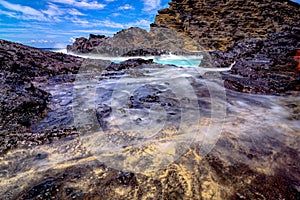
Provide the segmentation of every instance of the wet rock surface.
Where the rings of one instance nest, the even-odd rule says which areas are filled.
[[[192,69],[177,68],[155,64],[152,60],[132,59],[119,64],[96,60],[87,60],[62,54],[47,52],[0,40],[1,86],[1,94],[0,155],[0,197],[6,199],[190,199],[300,199],[300,173],[299,96],[264,96],[239,93],[229,90],[225,99],[211,94],[222,86],[211,80],[205,80],[205,74],[190,73]],[[221,2],[173,0],[169,9],[161,10],[149,32],[136,28],[121,31],[111,38],[91,34],[89,39],[80,38],[67,50],[78,53],[136,56],[143,55],[159,55],[172,51],[182,55],[190,55],[185,50],[201,50],[198,41],[206,48],[228,50],[211,52],[208,60],[213,67],[224,68],[236,62],[230,71],[222,74],[226,88],[246,93],[276,94],[299,90],[299,73],[296,69],[298,64],[294,57],[299,46],[299,5],[288,1],[225,1]],[[186,140],[179,133],[184,109],[200,111],[199,125],[205,130],[212,129],[212,98],[227,104],[227,115],[222,121],[223,129],[212,151],[205,155],[201,153],[205,141],[201,140],[202,134],[193,138],[193,142],[188,141],[177,146],[171,143],[172,140]],[[129,168],[137,166],[143,169],[165,160],[169,163],[152,171],[121,170],[119,166],[125,162]],[[180,96],[188,87],[182,83],[191,84],[197,106],[187,104],[195,99]],[[183,129],[199,133],[197,123],[188,123]],[[78,112],[83,128],[76,125],[74,112],[78,107],[83,109]],[[153,133],[151,128],[159,125],[166,126]],[[192,121],[195,115],[186,115],[187,121]],[[82,77],[73,74],[78,71],[83,73]],[[151,114],[156,117],[154,123],[150,120]],[[173,155],[179,155],[172,163]],[[254,38],[266,38],[265,40],[249,39]],[[87,134],[87,129],[95,131]],[[275,14],[272,9],[279,9]],[[110,102],[115,98],[115,105]],[[230,47],[233,42],[239,42]],[[147,137],[142,141],[141,136]],[[144,159],[138,160],[139,155]]]
[[[137,173],[129,171],[116,170],[101,162],[96,155],[87,151],[87,146],[80,137],[66,138],[46,144],[26,149],[17,149],[5,154],[0,162],[0,194],[7,199],[127,199],[203,199],[207,198],[216,199],[299,199],[300,193],[299,149],[300,136],[297,132],[297,120],[284,118],[289,116],[281,113],[292,114],[297,108],[292,105],[298,104],[300,98],[286,100],[282,97],[244,95],[234,92],[229,92],[227,97],[228,107],[228,116],[225,121],[223,132],[213,150],[207,155],[203,157],[199,154],[201,144],[194,143],[179,159],[163,168],[148,173]],[[110,112],[106,107],[100,107],[104,112],[103,119],[107,118]],[[145,103],[157,103],[156,99]],[[284,107],[278,108],[278,100]],[[148,93],[156,93],[153,88]],[[274,123],[278,125],[274,127]]]
[[[252,39],[245,42],[240,42],[230,47],[225,51],[215,51],[210,53],[213,67],[226,67],[235,62],[232,68],[229,72],[224,73],[225,86],[230,89],[242,92],[250,93],[273,94],[278,94],[290,91],[300,91],[300,72],[297,68],[298,62],[294,58],[298,49],[300,49],[300,27],[294,27],[296,28],[289,29],[283,32],[271,34],[268,38],[264,40]]]
[[[138,67],[141,68],[142,66],[142,64],[154,64],[153,59],[144,60],[144,59],[139,58],[137,59],[129,59],[118,64],[116,63],[112,63],[105,69],[108,71],[118,71],[126,69],[133,69]]]
[[[168,145],[164,142],[177,139],[183,109],[196,109],[192,106],[186,107],[188,102],[196,99],[185,99],[180,96],[183,80],[192,85],[201,116],[199,123],[207,129],[211,122],[211,91],[207,88],[214,86],[218,89],[215,82],[208,80],[204,81],[205,73],[200,78],[193,68],[180,68],[158,65],[149,60],[133,59],[118,64],[93,60],[87,64],[81,63],[82,77],[74,74],[58,75],[43,79],[45,83],[32,80],[33,90],[31,84],[23,87],[32,92],[21,98],[47,98],[45,108],[47,113],[29,126],[25,132],[18,128],[14,133],[4,130],[5,138],[13,138],[16,147],[1,154],[0,165],[0,194],[3,199],[149,199],[289,199],[298,199],[300,195],[299,146],[300,142],[298,117],[299,97],[256,96],[229,91],[226,98],[218,101],[226,101],[228,115],[224,120],[223,130],[213,150],[206,156],[201,155],[201,142],[188,143],[187,148],[175,161],[151,172],[138,173],[134,171],[114,169],[125,155],[134,160],[139,155],[145,155],[146,164],[152,165],[159,161],[152,158],[166,152],[155,152],[154,144]],[[157,123],[166,126],[155,135],[146,135],[155,139],[153,143],[136,143],[137,146],[132,147],[135,130],[129,129],[122,130],[122,123],[128,124],[132,118],[137,128],[149,125],[149,116],[150,110],[156,117],[163,109],[166,114],[166,121]],[[91,134],[91,139],[86,139],[84,129],[74,128],[74,107],[77,103],[87,110],[86,114],[94,114],[96,122],[91,122],[84,112],[79,112],[82,118],[87,120],[89,127],[96,123],[108,136],[101,137],[97,131]],[[117,155],[106,161],[101,156],[101,143],[113,143],[122,145],[121,150],[130,154],[119,154],[120,148],[110,148],[107,154]],[[120,113],[129,115],[123,119],[115,113],[116,109],[110,101],[114,97],[120,104]],[[183,146],[178,146],[175,151],[171,145],[168,154],[178,153]],[[27,112],[36,115],[41,111],[35,109]],[[80,94],[80,99],[74,102],[74,93]],[[152,133],[143,128],[143,132]],[[128,90],[132,85],[134,90]],[[96,93],[91,93],[93,87]],[[139,165],[138,161],[132,164]],[[149,155],[153,156],[147,161]],[[156,124],[151,124],[150,128]]]
[[[24,134],[30,132],[30,127],[45,117],[47,111],[50,94],[38,87],[38,83],[44,83],[48,81],[49,77],[53,77],[60,74],[68,74],[75,73],[84,59],[63,54],[44,51],[14,43],[0,40],[0,59],[1,74],[0,83],[1,91],[0,124],[1,144],[0,153],[15,146],[19,143],[26,139]]]
[[[157,56],[164,55],[169,53],[169,51],[156,49],[150,48],[147,48],[143,49],[137,49],[129,51],[121,56],[130,56],[128,57],[135,56]]]

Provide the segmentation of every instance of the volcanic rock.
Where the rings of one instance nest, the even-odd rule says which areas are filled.
[[[137,59],[129,59],[118,64],[116,63],[112,63],[105,69],[108,71],[117,71],[125,69],[134,68],[141,66],[143,64],[153,64],[153,59],[146,60],[139,58]]]
[[[93,36],[88,39],[84,38],[77,38],[73,45],[67,46],[67,51],[79,54],[85,53],[106,55],[111,56],[135,56],[156,55],[160,55],[169,53],[171,51],[177,51],[185,49],[185,46],[188,46],[187,41],[191,41],[171,29],[159,27],[155,28],[152,28],[150,32],[140,28],[134,27],[117,32],[113,37]]]
[[[298,63],[294,58],[298,49],[300,49],[300,28],[293,28],[283,32],[271,34],[266,40],[251,39],[245,42],[240,42],[228,48],[228,51],[215,51],[210,53],[213,67],[227,67],[234,62],[236,62],[229,73],[223,73],[226,87],[237,91],[249,93],[274,94],[284,93],[288,91],[300,91],[300,72],[297,68]]]
[[[198,43],[204,48],[212,50],[217,49],[222,50],[234,44],[235,42],[244,41],[251,38],[264,39],[271,33],[283,31],[286,27],[299,27],[300,23],[300,5],[294,2],[287,0],[282,1],[276,0],[254,0],[250,1],[230,0],[219,1],[209,0],[173,0],[169,3],[170,7],[165,9],[159,10],[152,27],[166,27],[184,35],[189,38],[192,38],[194,43]]]
[[[20,133],[24,133],[29,130],[30,126],[36,123],[44,117],[47,110],[47,104],[50,94],[44,91],[37,86],[39,82],[45,82],[51,77],[62,74],[68,74],[75,73],[79,68],[84,59],[60,53],[55,53],[41,50],[2,40],[0,40],[0,85],[1,89],[0,108],[0,152],[1,152],[15,146],[18,141],[21,138]]]

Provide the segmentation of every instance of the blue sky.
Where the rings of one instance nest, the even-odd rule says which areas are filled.
[[[30,0],[25,1],[17,0],[0,0],[0,38],[25,44],[38,47],[53,47],[62,48],[73,41],[77,37],[88,37],[89,33],[109,35],[112,35],[119,30],[133,26],[137,26],[142,28],[149,29],[149,24],[153,22],[158,9],[169,7],[167,3],[171,0],[107,0],[45,0],[34,1]],[[300,0],[295,2],[300,2]]]
[[[35,1],[29,0],[25,1],[17,0],[0,0],[0,38],[25,44],[38,47],[64,47],[75,38],[81,36],[88,37],[89,33],[108,35],[112,35],[116,32],[122,29],[134,26],[149,29],[149,24],[153,22],[158,10],[168,6],[169,0],[137,0],[133,1],[125,0],[61,0],[43,0]]]

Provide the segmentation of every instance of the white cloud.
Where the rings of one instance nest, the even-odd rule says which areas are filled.
[[[45,14],[46,14],[51,17],[60,16],[70,14],[68,15],[78,16],[82,16],[86,15],[82,13],[77,10],[78,9],[73,8],[69,9],[59,8],[57,5],[53,4],[50,3],[47,10],[45,10],[41,11]]]
[[[89,23],[90,22],[84,19],[81,19],[76,17],[72,17],[71,19],[70,17],[70,21],[73,23],[78,24],[76,25],[87,26]]]
[[[55,41],[41,40],[32,40],[28,41],[28,43],[52,43]]]
[[[144,19],[137,21],[131,24],[129,22],[130,26],[136,26],[144,28],[147,27],[148,28],[152,22],[151,22],[147,20]]]
[[[96,22],[97,27],[99,25],[100,25],[104,27],[115,28],[124,28],[124,25],[120,23],[111,21],[112,20],[102,20],[104,21],[100,21]]]
[[[68,9],[68,11],[67,11],[70,15],[79,16],[83,16],[87,15],[80,12],[76,9],[72,8],[73,9]]]
[[[123,6],[118,7],[118,10],[134,10],[134,7],[128,4],[126,4]]]
[[[102,30],[94,29],[88,29],[90,30],[86,29],[80,29],[78,30],[74,30],[71,32],[77,33],[81,33],[96,34],[107,35],[111,35],[115,34],[115,31]],[[77,37],[71,37],[70,40],[72,40]]]
[[[5,8],[12,11],[18,12],[23,14],[23,16],[17,15],[11,15],[11,17],[13,17],[21,19],[27,19],[42,20],[46,21],[48,20],[44,15],[43,13],[35,9],[28,6],[23,6],[19,4],[13,4],[3,0],[0,0],[0,5],[1,5]],[[7,12],[6,14],[8,14]]]
[[[9,17],[15,17],[18,15],[14,12],[12,12],[0,10],[0,15],[5,15]]]
[[[49,3],[48,8],[47,10],[43,10],[42,13],[47,14],[49,16],[55,16],[64,14],[64,11],[56,6],[55,4],[50,4]]]
[[[116,17],[122,15],[119,13],[113,13],[112,16]]]
[[[2,6],[11,11],[6,11],[0,10],[0,15],[4,15],[21,20],[34,20],[38,21],[57,22],[61,22],[66,19],[69,19],[65,16],[67,15],[75,16],[82,16],[86,15],[73,8],[61,8],[56,5],[52,3],[47,4],[47,9],[43,10],[37,10],[28,6],[24,6],[19,4],[13,4],[3,0],[0,0],[0,5],[3,5]]]
[[[32,39],[34,40],[30,40],[23,42],[28,45],[33,46],[40,48],[65,48],[67,44],[67,42],[63,41],[50,40],[46,40],[40,39],[42,40],[38,40]]]
[[[148,28],[151,22],[147,20],[143,19],[133,22],[125,23],[120,23],[109,20],[97,20],[93,21],[87,25],[89,26],[87,27],[103,27],[110,28],[123,29],[127,28],[134,27]]]
[[[2,28],[0,29],[2,33],[8,33],[23,32],[28,30],[25,28]]]
[[[99,3],[96,1],[80,0],[49,0],[52,2],[63,4],[69,5],[84,9],[97,10],[103,9],[106,5],[101,3]]]
[[[143,11],[154,12],[156,12],[161,6],[161,0],[143,0],[144,6]]]
[[[104,0],[107,2],[114,2],[116,0]]]
[[[76,41],[76,37],[74,36],[70,38],[69,37],[69,42],[72,43],[74,43]]]

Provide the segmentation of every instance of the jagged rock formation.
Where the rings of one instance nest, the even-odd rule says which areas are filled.
[[[90,35],[89,39],[83,38],[77,38],[73,45],[68,45],[67,48],[68,52],[79,53],[86,53],[106,55],[113,56],[118,56],[159,55],[167,53],[173,51],[182,51],[181,53],[185,52],[181,50],[189,50],[185,47],[190,45],[187,43],[191,41],[171,29],[163,28],[152,28],[150,32],[140,28],[134,27],[127,29],[123,30],[117,33],[112,37],[98,36]],[[192,46],[196,46],[195,44]]]
[[[293,29],[283,32],[271,34],[266,40],[251,39],[245,42],[241,42],[237,43],[233,46],[229,47],[227,51],[215,51],[210,53],[213,67],[228,67],[231,63],[236,62],[232,69],[228,73],[224,73],[225,86],[230,89],[236,90],[237,91],[249,93],[272,94],[284,93],[290,91],[300,91],[300,71],[297,67],[298,63],[294,57],[296,55],[297,49],[300,49],[300,28],[293,28]]]
[[[90,34],[89,40],[83,37],[77,38],[76,39],[72,46],[68,45],[67,48],[67,50],[77,52],[84,53],[88,53],[92,51],[95,46],[101,45],[101,44],[107,37],[103,35],[98,35]]]
[[[289,0],[281,1],[265,0],[261,1],[257,0],[252,1],[240,0],[230,0],[218,1],[210,0],[206,1],[202,0],[174,0],[169,3],[170,7],[159,11],[151,27],[149,32],[139,28],[131,28],[118,32],[112,37],[98,36],[91,34],[89,39],[83,38],[79,38],[71,45],[67,48],[69,52],[78,53],[91,53],[115,56],[161,55],[161,51],[186,50],[192,51],[211,50],[223,50],[237,42],[253,38],[260,39],[264,39],[271,33],[284,31],[287,28],[300,26],[300,5]],[[146,51],[141,51],[141,49],[149,49]]]
[[[281,31],[288,27],[299,27],[300,23],[300,5],[291,1],[287,0],[282,1],[278,0],[253,0],[249,1],[245,0],[224,0],[220,1],[210,0],[174,0],[169,3],[170,7],[165,9],[159,10],[152,27],[166,27],[185,35],[209,50],[220,49],[225,49],[236,42],[246,40],[252,38],[262,39],[266,38],[268,34]]]

